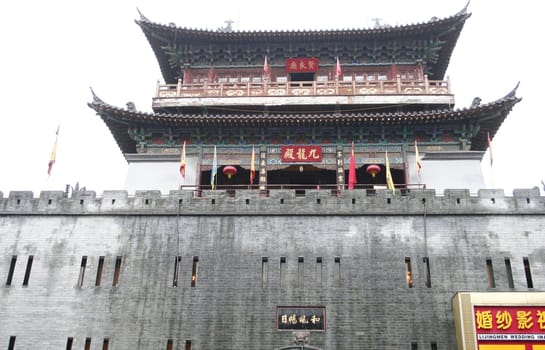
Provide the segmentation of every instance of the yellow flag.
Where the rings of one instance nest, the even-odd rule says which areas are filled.
[[[55,165],[56,159],[56,153],[57,147],[58,137],[60,126],[60,124],[59,124],[56,132],[56,136],[52,151],[50,157],[48,164],[48,176],[50,176],[54,163]]]
[[[395,196],[395,188],[392,177],[390,169],[390,168],[387,150],[386,152],[386,156],[385,160],[386,168],[386,176],[387,188],[391,190],[392,190],[393,195]]]

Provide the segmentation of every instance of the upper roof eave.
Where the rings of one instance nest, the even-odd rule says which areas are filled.
[[[199,43],[224,44],[245,42],[243,43],[254,42],[259,45],[272,41],[290,40],[291,42],[299,40],[325,41],[336,40],[376,40],[427,35],[431,37],[441,37],[445,44],[438,54],[439,56],[437,63],[433,65],[433,79],[443,79],[452,53],[464,24],[471,14],[467,12],[467,5],[462,10],[452,16],[441,19],[434,18],[429,21],[412,24],[363,29],[311,30],[296,30],[244,31],[232,31],[228,32],[203,29],[195,29],[177,26],[173,24],[166,25],[153,22],[141,14],[139,19],[135,21],[143,31],[156,56],[166,83],[175,83],[180,73],[180,67],[171,67],[168,58],[162,49],[173,41],[179,44]]]
[[[217,31],[206,29],[199,29],[177,26],[172,23],[168,25],[153,22],[143,16],[135,22],[145,31],[164,34],[166,38],[173,40],[175,35],[177,40],[184,38],[189,39],[218,41],[223,42],[253,39],[287,38],[294,39],[326,39],[349,38],[353,37],[362,38],[374,38],[382,36],[392,36],[409,35],[410,33],[435,32],[449,31],[458,24],[462,24],[468,18],[472,15],[464,9],[452,16],[440,19],[434,17],[429,21],[410,24],[391,26],[383,26],[376,28],[365,28],[318,30],[264,30],[242,31]]]

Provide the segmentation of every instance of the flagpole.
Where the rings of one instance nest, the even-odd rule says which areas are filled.
[[[492,163],[490,166],[490,170],[491,184],[491,188],[494,189],[494,183],[493,168]]]
[[[418,148],[417,141],[415,138],[414,143],[415,155],[415,159],[418,177],[418,186],[420,189],[421,181],[421,173],[422,163],[420,158]]]

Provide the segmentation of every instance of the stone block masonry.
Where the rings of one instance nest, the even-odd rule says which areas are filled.
[[[338,194],[325,190],[308,190],[303,194],[286,190],[270,191],[266,197],[256,191],[209,191],[197,195],[190,191],[173,191],[166,197],[155,191],[138,192],[132,197],[124,191],[106,191],[99,198],[93,191],[77,192],[67,199],[62,192],[41,192],[37,199],[31,192],[12,192],[6,197],[0,194],[0,344],[8,345],[15,336],[15,348],[63,349],[71,337],[73,349],[83,349],[87,338],[91,338],[91,349],[100,349],[107,337],[108,349],[165,349],[170,338],[174,349],[185,349],[188,340],[192,349],[274,349],[291,344],[291,332],[276,330],[276,306],[325,306],[327,322],[325,332],[311,332],[309,344],[322,349],[411,349],[411,342],[426,350],[435,342],[437,349],[456,349],[451,299],[457,291],[542,291],[545,286],[545,200],[537,189],[515,190],[512,198],[497,190],[481,190],[477,197],[464,190],[448,190],[438,197],[432,189],[402,192],[353,190]],[[523,259],[529,262],[532,285],[530,288]],[[407,284],[407,260],[411,266],[412,288]],[[489,288],[489,265],[493,270],[494,288]],[[27,286],[23,286],[31,255],[32,259]]]

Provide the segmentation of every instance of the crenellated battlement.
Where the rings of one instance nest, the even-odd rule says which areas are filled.
[[[380,189],[337,191],[312,189],[302,190],[271,190],[265,193],[256,190],[172,191],[166,196],[161,195],[161,191],[138,191],[131,197],[127,191],[104,191],[102,197],[97,197],[95,191],[76,191],[69,197],[62,191],[42,191],[37,199],[31,191],[12,191],[6,199],[0,191],[0,215],[180,215],[203,216],[226,215],[412,215],[474,215],[545,214],[545,197],[541,196],[538,187],[530,189],[515,189],[512,196],[505,196],[503,190],[495,189],[480,189],[477,195],[471,195],[468,189],[446,189],[442,195],[437,195],[435,190],[424,189],[398,190],[394,196],[390,190]]]

